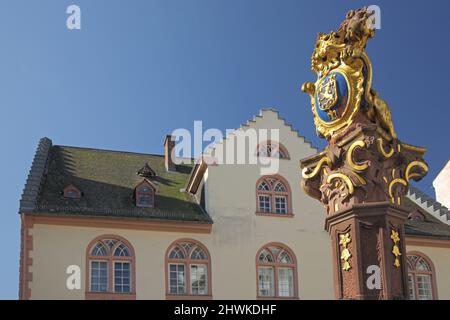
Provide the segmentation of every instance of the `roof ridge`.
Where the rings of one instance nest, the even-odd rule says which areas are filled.
[[[36,151],[23,191],[20,201],[19,209],[19,213],[26,211],[32,211],[36,208],[38,195],[39,195],[40,189],[43,182],[48,161],[50,148],[52,147],[52,140],[46,137],[40,139]]]
[[[104,152],[109,152],[120,153],[129,154],[140,155],[151,156],[164,157],[164,154],[147,153],[118,150],[104,149],[88,147],[71,146],[65,145],[54,145],[54,147],[69,148],[91,151]]]

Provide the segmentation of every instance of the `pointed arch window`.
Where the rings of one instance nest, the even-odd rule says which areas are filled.
[[[407,259],[408,271],[408,275],[409,295],[411,300],[430,300],[437,299],[436,281],[434,267],[431,260],[422,253],[416,252],[409,252]]]
[[[94,239],[89,245],[87,249],[87,256],[88,274],[86,286],[88,299],[101,299],[105,298],[120,299],[134,299],[135,296],[134,251],[130,244],[124,239],[118,236],[106,235]],[[121,297],[111,295],[125,294]]]
[[[259,215],[292,216],[291,198],[291,194],[289,186],[286,180],[285,180],[279,176],[265,176],[258,180],[256,187],[257,213]]]
[[[155,205],[155,193],[156,189],[154,185],[149,181],[145,179],[135,188],[135,194],[136,206],[139,207],[153,208]]]
[[[211,299],[211,280],[210,257],[206,247],[194,240],[187,239],[177,241],[170,246],[166,255],[166,265],[167,274],[166,287],[167,297],[170,298],[195,296],[197,300],[202,298]]]
[[[293,299],[298,297],[297,280],[297,266],[295,257],[292,251],[287,247],[281,244],[274,243],[265,246],[259,250],[256,257],[257,279],[257,294],[258,298],[287,298]]]

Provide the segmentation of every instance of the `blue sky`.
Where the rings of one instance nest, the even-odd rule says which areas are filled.
[[[2,179],[0,183],[0,240],[3,244],[2,279],[0,299],[17,299],[18,286],[19,250],[19,228],[18,203],[38,141],[43,135],[51,138],[55,144],[60,144],[153,153],[161,153],[164,135],[176,128],[193,129],[193,120],[202,120],[204,128],[236,128],[264,107],[276,107],[284,117],[316,146],[323,147],[325,143],[315,136],[308,97],[299,90],[301,83],[316,79],[310,69],[310,58],[317,32],[335,30],[349,9],[374,4],[381,6],[382,28],[366,48],[374,65],[374,87],[391,107],[397,132],[401,141],[428,147],[427,159],[431,169],[428,176],[416,186],[433,196],[432,180],[450,156],[448,145],[450,113],[448,103],[450,65],[448,61],[450,20],[448,14],[450,5],[449,1],[376,1],[222,0],[166,0],[132,1],[42,0],[38,1],[0,0],[0,130]],[[71,4],[80,5],[82,14],[82,30],[71,31],[66,28],[66,7]]]

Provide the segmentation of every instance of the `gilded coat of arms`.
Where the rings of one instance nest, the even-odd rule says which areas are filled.
[[[319,109],[326,112],[330,120],[336,120],[336,111],[331,109],[335,106],[338,99],[337,87],[336,78],[336,74],[331,74],[330,76],[326,77],[322,81],[319,86],[317,95],[318,105]]]

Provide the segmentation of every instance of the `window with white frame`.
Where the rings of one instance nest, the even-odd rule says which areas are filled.
[[[270,213],[271,211],[271,197],[268,195],[259,195],[259,208],[260,212]]]
[[[91,282],[90,291],[93,292],[107,292],[108,290],[108,263],[104,261],[92,261],[90,262],[91,268]]]
[[[256,190],[257,196],[257,213],[275,214],[284,215],[291,215],[290,200],[290,193],[286,181],[282,180],[282,178],[278,176],[267,176],[262,178],[258,181]]]
[[[286,247],[282,245],[269,245],[261,249],[258,253],[257,259],[258,291],[258,297],[265,298],[294,298],[297,296],[296,279],[296,264],[292,252]]]
[[[173,295],[209,296],[211,294],[210,289],[210,259],[205,247],[199,243],[193,240],[184,240],[174,243],[168,252],[167,262],[168,261],[168,282],[167,295]]]
[[[169,292],[171,294],[183,294],[183,296],[186,292],[185,264],[180,264],[170,263],[169,266],[169,287],[170,285]]]
[[[431,261],[422,254],[415,253],[413,254],[409,254],[407,258],[408,268],[408,279],[410,299],[413,300],[429,300],[436,299],[435,294],[435,289],[434,278],[435,276]]]
[[[95,241],[90,247],[88,256],[89,262],[89,292],[94,293],[133,293],[132,282],[132,269],[134,258],[131,250],[127,244],[120,238],[106,238]]]

